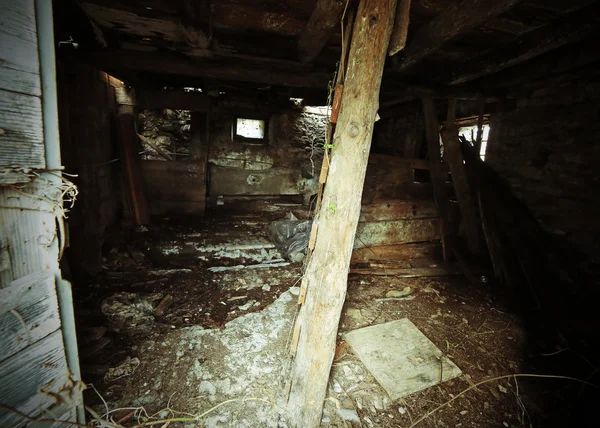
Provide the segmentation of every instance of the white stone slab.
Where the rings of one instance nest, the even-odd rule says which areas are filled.
[[[386,391],[392,400],[400,398],[462,375],[461,370],[447,357],[411,322],[407,318],[396,321],[367,327],[350,332],[345,335],[346,340],[366,367]]]

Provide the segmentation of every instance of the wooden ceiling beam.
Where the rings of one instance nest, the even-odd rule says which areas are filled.
[[[477,28],[484,24],[488,19],[503,14],[517,4],[521,0],[464,0],[459,3],[454,3],[443,12],[419,30],[408,44],[403,58],[395,67],[395,71],[402,72],[407,70],[441,48],[455,37]]]
[[[573,13],[564,18],[549,24],[522,37],[519,41],[509,45],[500,50],[494,51],[481,58],[465,63],[452,72],[452,76],[447,83],[451,85],[461,84],[482,77],[494,74],[505,69],[525,62],[540,55],[572,43],[577,42],[598,31],[600,20],[600,6],[597,4]]]
[[[320,88],[325,90],[331,77],[330,73],[323,72],[299,71],[291,67],[281,68],[274,67],[270,64],[262,64],[258,62],[226,61],[218,61],[214,62],[189,60],[183,56],[166,52],[121,51],[101,52],[83,54],[83,60],[93,63],[101,69],[119,75],[119,71],[133,71],[196,78],[210,78],[220,80],[226,80],[257,83],[290,87],[313,88]]]
[[[340,22],[346,2],[342,0],[318,0],[306,26],[300,35],[298,43],[298,53],[300,61],[304,63],[308,63],[315,59],[322,50]]]

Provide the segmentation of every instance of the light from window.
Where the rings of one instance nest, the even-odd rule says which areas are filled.
[[[264,139],[265,135],[265,120],[248,119],[242,118],[237,118],[236,129],[236,135],[239,136],[250,139],[255,139],[260,140]]]
[[[458,134],[464,136],[468,140],[473,142],[476,141],[477,135],[477,125],[473,126],[461,127]],[[480,156],[482,160],[485,160],[485,157],[490,127],[489,125],[483,125],[482,130],[482,138],[480,150]]]

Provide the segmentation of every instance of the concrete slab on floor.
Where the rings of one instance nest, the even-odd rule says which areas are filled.
[[[461,370],[416,327],[411,321],[405,318],[397,321],[371,326],[352,331],[345,335],[346,340],[366,367],[386,391],[392,400],[397,399],[457,377],[462,374]]]

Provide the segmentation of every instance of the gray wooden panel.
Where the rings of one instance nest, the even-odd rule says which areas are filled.
[[[60,327],[55,281],[53,274],[49,271],[40,271],[13,282],[8,288],[0,289],[0,348],[3,352],[0,356],[0,362],[4,361],[16,353],[49,335]]]
[[[0,166],[7,165],[17,165],[38,168],[45,168],[45,153],[43,141],[43,129],[41,101],[38,97],[0,90]]]
[[[5,248],[8,248],[11,267],[0,272],[0,289],[9,286],[14,280],[42,270],[58,269],[58,241],[55,218],[53,214],[44,212],[50,208],[49,204],[32,196],[39,195],[44,191],[47,196],[52,191],[43,187],[43,183],[33,183],[18,191],[4,187],[0,187],[0,206],[13,208],[0,208],[0,240]]]
[[[0,89],[4,89],[39,96],[41,91],[36,22],[34,0],[1,0],[2,13],[0,13]]]
[[[357,229],[354,248],[374,247],[384,245],[388,246],[393,245],[420,242],[434,241],[440,239],[439,230],[439,219],[433,219],[420,219],[389,221],[369,222],[359,223]]]
[[[9,34],[4,31],[0,30],[0,89],[2,89],[37,96],[41,96],[41,87],[39,71],[39,66],[38,47],[36,43],[24,40],[12,34]]]
[[[4,404],[17,409],[21,412],[31,416],[36,416],[42,409],[50,407],[54,402],[52,398],[39,392],[40,387],[47,385],[47,391],[56,392],[63,386],[66,380],[67,366],[63,346],[62,332],[58,330],[46,338],[23,350],[6,361],[0,364],[0,396]],[[0,426],[16,426],[21,420],[17,415],[4,409],[0,409]]]

